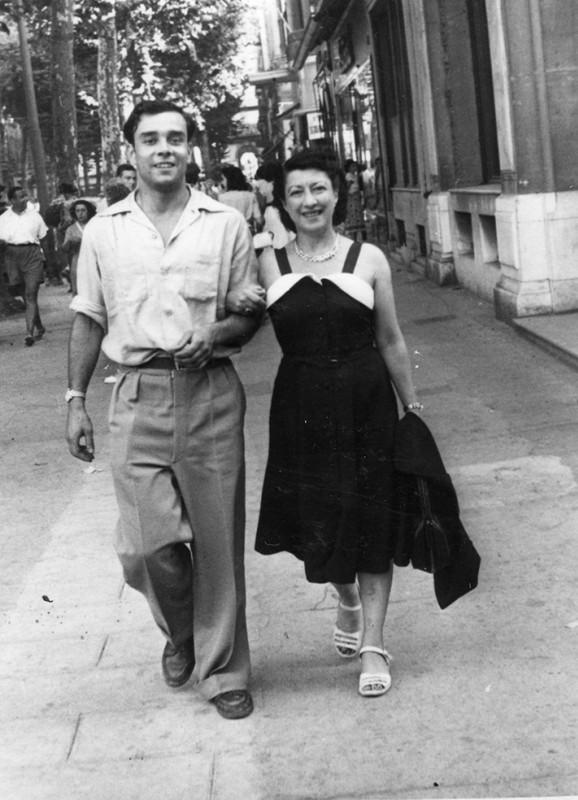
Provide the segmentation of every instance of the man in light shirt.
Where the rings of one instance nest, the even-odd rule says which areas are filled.
[[[181,686],[192,676],[195,687],[227,719],[246,717],[254,708],[248,686],[250,667],[245,615],[244,550],[244,462],[243,423],[245,404],[243,389],[229,358],[256,331],[256,319],[225,312],[226,294],[256,283],[256,262],[248,229],[240,213],[185,185],[185,171],[191,155],[192,123],[178,107],[162,101],[144,101],[136,106],[123,128],[138,175],[137,191],[97,215],[85,228],[78,264],[78,293],[70,306],[75,311],[69,347],[68,442],[71,453],[85,462],[94,459],[93,428],[85,407],[85,394],[101,348],[119,367],[110,407],[112,469],[120,515],[115,542],[127,582],[146,596],[154,618],[167,640],[162,659],[163,675],[168,686]]]
[[[25,346],[31,346],[44,335],[45,330],[40,317],[38,301],[39,288],[44,278],[44,265],[45,259],[41,244],[45,237],[48,229],[39,213],[29,204],[27,191],[17,185],[9,190],[8,199],[11,205],[0,217],[0,245],[5,251],[5,269],[10,289],[15,294],[22,293],[25,301],[25,315],[26,329]]]

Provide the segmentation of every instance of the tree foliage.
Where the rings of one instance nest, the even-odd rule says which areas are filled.
[[[122,110],[142,98],[166,98],[180,104],[192,115],[212,147],[212,156],[218,159],[235,129],[234,117],[240,107],[245,86],[242,57],[248,37],[246,21],[251,5],[250,0],[74,0],[74,54],[76,85],[76,112],[78,123],[78,149],[84,159],[100,160],[100,123],[97,75],[98,42],[107,12],[115,10],[117,35],[118,102]],[[49,163],[54,154],[51,112],[52,99],[51,62],[51,0],[25,0],[24,5],[30,32],[34,72],[41,124]],[[8,111],[20,119],[24,118],[19,70],[15,60],[8,76],[3,76],[3,99]],[[0,19],[12,16],[13,3],[8,0],[0,0]]]
[[[233,118],[239,109],[246,83],[243,73],[242,56],[248,35],[246,22],[249,3],[245,0],[116,0],[116,24],[118,35],[118,81],[121,104],[130,105],[141,98],[165,98],[183,106],[193,117],[201,129],[214,125],[209,134],[208,140],[215,143],[215,157],[235,130]],[[82,26],[87,44],[98,36],[103,14],[111,4],[102,0],[97,4],[88,0],[79,0],[76,11],[83,20]]]

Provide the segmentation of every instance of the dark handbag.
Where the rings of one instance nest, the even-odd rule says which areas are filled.
[[[417,522],[413,535],[410,558],[413,568],[430,573],[436,573],[449,565],[452,555],[450,543],[448,537],[437,516],[432,512],[427,481],[419,476],[416,480],[421,517]]]

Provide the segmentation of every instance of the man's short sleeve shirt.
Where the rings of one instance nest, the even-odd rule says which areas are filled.
[[[10,244],[16,245],[29,244],[39,244],[46,234],[48,230],[40,214],[31,207],[27,207],[22,213],[15,213],[12,208],[7,209],[0,217],[0,238]]]
[[[78,293],[70,308],[92,318],[107,331],[102,345],[105,353],[115,362],[129,366],[141,364],[161,352],[174,353],[188,341],[196,327],[213,323],[225,317],[225,302],[227,291],[256,283],[256,258],[247,226],[240,213],[192,189],[191,197],[166,246],[157,230],[137,204],[133,194],[94,217],[85,228],[78,264]],[[220,347],[215,353],[218,358],[231,354],[236,349]]]

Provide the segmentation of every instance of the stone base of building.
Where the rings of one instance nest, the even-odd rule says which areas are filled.
[[[503,195],[496,199],[496,215],[498,246],[501,274],[494,290],[494,302],[497,316],[504,320],[541,314],[562,313],[578,309],[578,271],[576,265],[576,253],[578,249],[578,192],[571,192],[525,195]]]
[[[425,276],[430,280],[441,286],[454,286],[457,282],[455,268],[453,258],[436,259],[432,254],[427,260],[425,266]]]
[[[578,310],[578,279],[553,282],[549,280],[521,282],[506,276],[502,276],[494,291],[494,305],[497,318],[505,321],[509,321],[516,318],[573,311]]]
[[[532,285],[525,285],[517,282],[502,278],[494,289],[494,305],[496,317],[501,320],[508,322],[516,318],[552,313],[551,296],[547,282],[536,282]]]

